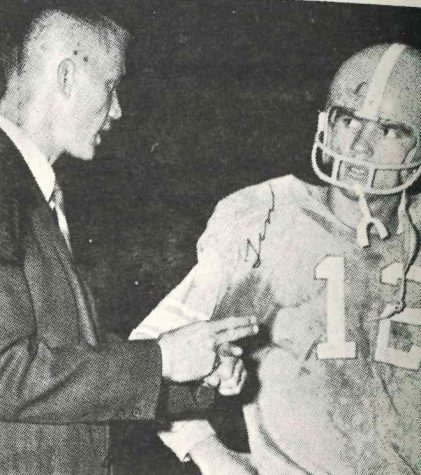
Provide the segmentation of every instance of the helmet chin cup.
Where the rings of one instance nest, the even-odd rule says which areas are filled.
[[[368,229],[371,225],[375,227],[379,235],[380,239],[384,240],[388,237],[389,233],[384,225],[379,219],[371,217],[371,218],[367,220],[363,219],[358,223],[356,231],[357,231],[357,241],[360,247],[368,247],[370,244],[368,236]]]
[[[416,139],[416,144],[406,157],[405,163],[399,164],[393,164],[371,163],[348,156],[343,155],[335,151],[328,146],[329,125],[328,120],[330,109],[326,111],[320,112],[318,118],[318,126],[312,149],[311,158],[312,167],[317,176],[326,183],[354,192],[356,184],[360,187],[363,192],[376,195],[388,195],[400,193],[407,189],[418,179],[421,174],[421,158],[413,162],[412,160],[415,154],[419,151],[420,139],[418,130],[411,126],[407,126],[413,132]],[[374,186],[375,174],[380,171],[401,172],[409,172],[407,177],[404,182],[396,186],[388,188],[379,188]],[[367,170],[366,183],[349,183],[340,178],[340,169],[346,164],[362,168]],[[325,171],[320,167],[320,162],[329,164],[330,171]]]
[[[356,228],[357,234],[357,241],[360,247],[365,247],[369,246],[369,230],[370,226],[374,227],[382,240],[386,239],[389,234],[386,228],[382,222],[378,219],[372,216],[362,188],[360,184],[356,184],[354,187],[355,192],[359,199],[359,204],[362,215],[362,217]]]

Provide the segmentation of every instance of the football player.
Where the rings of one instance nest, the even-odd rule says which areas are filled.
[[[421,174],[421,52],[402,44],[383,44],[367,48],[345,61],[331,84],[326,107],[319,117],[319,124],[312,153],[312,168],[328,187],[312,186],[289,175],[241,190],[220,202],[198,244],[198,263],[180,285],[173,290],[133,333],[132,337],[157,337],[161,332],[194,320],[253,314],[267,330],[268,342],[255,346],[252,355],[257,367],[258,389],[251,402],[244,407],[251,452],[251,463],[224,448],[204,421],[178,422],[173,431],[161,437],[182,459],[188,452],[205,474],[253,473],[252,463],[260,475],[312,474],[363,475],[392,475],[421,474],[421,258],[418,241],[421,224],[421,198],[406,191]]]

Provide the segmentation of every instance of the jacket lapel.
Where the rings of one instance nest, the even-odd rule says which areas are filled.
[[[80,335],[92,346],[97,346],[98,342],[97,331],[94,319],[96,312],[94,307],[87,297],[83,282],[78,275],[74,266],[72,256],[62,235],[54,220],[50,208],[45,202],[44,205],[40,205],[33,213],[32,220],[35,234],[42,245],[50,254],[54,254],[60,263],[72,291],[77,309]]]
[[[66,322],[75,312],[70,310],[67,293],[72,296],[73,306],[76,310],[80,337],[93,346],[98,345],[97,329],[94,321],[97,317],[94,302],[88,299],[82,282],[75,269],[72,257],[64,238],[55,221],[50,208],[23,158],[20,153],[4,132],[0,128],[0,214],[5,220],[0,220],[0,232],[3,237],[2,242],[11,247],[10,258],[19,262],[25,258],[24,264],[35,307],[43,305],[41,313],[49,312],[45,316],[47,321],[54,319],[53,308],[53,300],[60,306],[59,310],[63,315],[62,322],[70,333],[73,322]],[[44,284],[44,289],[39,285],[40,279]],[[51,331],[52,336],[58,332]],[[52,295],[44,294],[52,291]],[[44,279],[49,279],[50,285]],[[44,275],[49,272],[53,275]]]

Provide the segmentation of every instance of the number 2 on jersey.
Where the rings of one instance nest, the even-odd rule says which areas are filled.
[[[317,344],[317,354],[320,359],[341,358],[356,358],[356,343],[345,339],[345,327],[346,322],[344,296],[344,256],[328,256],[319,263],[315,270],[315,278],[327,280],[327,297],[326,308],[327,330],[327,341]],[[389,339],[392,322],[399,322],[414,325],[421,325],[421,308],[407,308],[390,318],[379,320],[379,328],[374,359],[377,361],[408,369],[417,370],[421,363],[421,347],[413,345],[408,352],[395,349],[389,346]],[[382,283],[393,285],[398,285],[403,273],[402,264],[394,263],[382,270],[381,279]],[[407,280],[421,283],[421,266],[412,266],[406,276]]]

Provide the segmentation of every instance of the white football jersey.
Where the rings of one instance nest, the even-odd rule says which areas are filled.
[[[418,254],[406,276],[405,310],[390,317],[384,311],[399,302],[404,261],[402,235],[394,235],[383,241],[373,234],[370,247],[360,248],[356,242],[355,230],[344,225],[326,206],[326,189],[309,185],[289,176],[244,189],[228,197],[219,204],[198,245],[198,264],[185,279],[157,308],[137,331],[153,336],[196,319],[220,318],[233,315],[256,315],[266,340],[257,338],[251,357],[256,364],[257,387],[253,400],[244,408],[253,460],[261,474],[284,474],[393,475],[421,473],[421,258]],[[412,199],[410,211],[413,222],[419,231],[421,220],[421,199]]]

